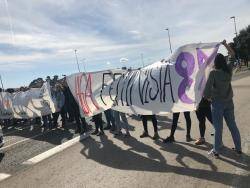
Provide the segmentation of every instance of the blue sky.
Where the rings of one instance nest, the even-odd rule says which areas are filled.
[[[141,54],[143,54],[145,65],[170,55],[166,27],[170,29],[173,50],[184,44],[199,42],[213,42],[222,41],[224,38],[231,42],[234,35],[234,29],[232,20],[228,19],[232,16],[236,16],[238,31],[250,24],[250,0],[244,0],[231,1],[227,0],[115,0],[59,0],[55,1],[47,0],[0,0],[0,73],[2,76],[5,88],[10,87],[18,87],[24,85],[28,85],[34,78],[66,74],[68,75],[77,72],[77,67],[74,52],[76,48],[81,70],[84,71],[83,62],[84,60],[87,71],[93,71],[121,67],[120,58],[127,58],[126,66],[136,67],[141,66]]]

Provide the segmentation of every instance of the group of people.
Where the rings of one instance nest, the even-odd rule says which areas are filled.
[[[233,65],[231,60],[235,55],[235,54],[231,47],[224,40],[222,43],[227,50],[229,55],[228,59],[219,53],[216,55],[214,63],[214,69],[210,73],[204,92],[203,97],[198,106],[196,111],[196,115],[199,122],[200,137],[195,142],[196,145],[201,145],[205,143],[206,118],[214,127],[214,141],[213,148],[208,154],[213,156],[218,157],[221,149],[223,146],[222,138],[223,122],[223,116],[225,120],[233,139],[234,144],[236,148],[231,148],[238,154],[242,153],[240,132],[236,125],[234,113],[233,92],[231,84],[232,75],[232,71]],[[151,120],[154,128],[154,134],[153,139],[159,139],[158,129],[157,124],[157,119],[156,115],[140,115],[143,125],[144,131],[140,137],[143,138],[149,136],[147,125],[147,121]],[[162,141],[165,143],[170,143],[175,141],[174,135],[176,130],[180,112],[176,113],[173,113],[172,124],[170,135]],[[186,141],[188,142],[192,141],[191,134],[191,123],[190,112],[184,112],[184,116],[186,121]],[[93,117],[94,121],[96,125],[96,130],[92,133],[100,135],[104,134],[102,124],[102,123],[96,119],[101,119],[101,113]],[[108,128],[115,129],[111,125],[116,125],[120,124],[116,122],[112,116],[111,110],[107,110],[109,111],[105,111],[105,115],[109,117],[110,121],[108,121]],[[126,129],[126,135],[130,135],[128,129]],[[120,113],[120,112],[113,111],[113,114]]]
[[[58,110],[57,112],[32,119],[7,119],[1,120],[0,124],[4,126],[8,126],[12,124],[25,123],[35,123],[40,125],[43,127],[43,131],[54,128],[59,127],[59,116],[61,116],[60,121],[61,119],[61,127],[65,127],[66,121],[71,122],[75,121],[77,126],[76,128],[76,132],[83,133],[87,128],[85,119],[80,117],[80,111],[78,105],[69,89],[66,82],[65,77],[61,79],[56,75],[51,79],[48,75],[44,81],[41,77],[34,80],[30,83],[28,87],[22,87],[14,89],[6,89],[5,92],[13,93],[14,92],[23,92],[28,90],[31,88],[41,88],[46,81],[50,84],[52,97],[56,102]]]
[[[195,141],[195,145],[200,145],[205,143],[206,118],[208,119],[213,126],[215,131],[214,136],[214,144],[213,148],[209,153],[209,154],[217,157],[223,144],[222,139],[223,117],[224,117],[233,138],[235,146],[234,150],[239,154],[242,154],[240,134],[236,124],[234,114],[233,93],[231,84],[232,72],[232,64],[228,63],[226,59],[223,55],[218,53],[214,62],[214,68],[210,73],[204,92],[204,95],[196,111],[196,115],[199,122],[200,138]],[[37,123],[41,123],[44,128],[53,127],[58,127],[58,120],[61,115],[61,126],[64,127],[67,120],[71,122],[75,121],[77,126],[76,128],[76,132],[82,133],[86,132],[88,127],[85,118],[81,117],[79,107],[72,94],[64,78],[58,81],[58,76],[56,76],[52,79],[48,76],[45,80],[51,84],[52,95],[57,101],[60,111],[34,119]],[[95,131],[91,134],[100,136],[104,134],[104,129],[109,130],[116,135],[122,135],[122,128],[125,129],[124,137],[130,137],[128,121],[124,113],[109,109],[104,112],[107,122],[107,126],[103,128],[103,120],[102,113],[96,114],[91,118],[95,125]],[[155,140],[160,138],[158,133],[157,120],[156,115],[139,115],[142,121],[144,132],[140,135],[140,139],[149,136],[147,124],[149,120],[151,120],[154,128],[154,135],[152,138]],[[175,141],[175,137],[174,137],[180,113],[173,113],[171,132],[169,136],[162,141],[165,143],[170,143]],[[184,116],[186,121],[186,141],[188,142],[192,141],[191,134],[191,123],[190,112],[184,112]],[[29,88],[40,88],[44,82],[42,78],[38,78],[30,83]],[[228,51],[230,57],[234,57],[235,55],[233,50],[224,40],[222,43]],[[25,91],[25,88],[20,88],[21,91]]]

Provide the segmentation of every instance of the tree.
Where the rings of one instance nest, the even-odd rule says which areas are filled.
[[[237,57],[238,57],[244,61],[247,66],[248,66],[248,62],[250,59],[250,25],[249,25],[244,29],[240,30],[240,32],[238,36],[233,39],[234,40],[234,44],[233,45],[236,51],[236,53]]]

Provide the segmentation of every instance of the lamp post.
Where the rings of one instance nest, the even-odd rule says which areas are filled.
[[[144,60],[143,53],[141,53],[141,61],[144,68],[145,64],[144,66]]]
[[[241,68],[240,60],[238,54],[237,53],[237,49],[239,46],[239,42],[237,38],[238,34],[237,35],[237,30],[236,25],[235,16],[233,16],[229,18],[232,19],[233,19],[234,23],[234,26],[236,38],[235,37],[236,45],[236,59],[238,67]]]
[[[80,73],[80,69],[77,55],[77,50],[75,48],[74,53],[75,51],[76,62],[77,64],[78,70]]]
[[[237,30],[236,25],[235,16],[231,16],[233,17],[230,17],[230,19],[233,19],[234,23],[235,34],[237,38]]]
[[[0,79],[3,92],[4,90],[4,88],[2,80],[2,76],[0,74]]]
[[[170,37],[169,28],[164,29],[168,31],[168,32],[169,46],[171,54],[172,54],[172,50]]]
[[[86,58],[84,58],[80,61],[83,63],[83,67],[86,74],[86,71],[87,73],[86,68],[85,62]]]

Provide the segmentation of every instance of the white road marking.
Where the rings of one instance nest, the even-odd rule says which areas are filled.
[[[4,173],[0,173],[0,181],[1,181],[10,177],[12,175]]]
[[[41,161],[50,157],[62,151],[78,142],[88,137],[89,137],[90,133],[86,133],[88,134],[81,135],[74,138],[64,143],[49,150],[34,157],[22,163],[23,164],[28,165],[32,165],[41,162]]]
[[[44,134],[45,133],[41,133],[32,137],[27,138],[14,143],[1,148],[0,147],[0,151],[6,149],[15,145],[26,141],[29,140],[33,139]],[[45,132],[47,133],[51,131],[52,130]]]

